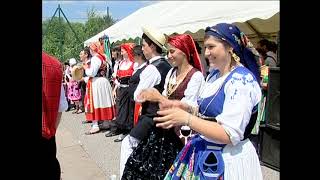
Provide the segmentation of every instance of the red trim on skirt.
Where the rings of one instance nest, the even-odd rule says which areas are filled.
[[[94,108],[94,112],[92,113],[86,113],[86,119],[87,121],[100,120],[112,120],[115,116],[115,106],[111,106],[113,107],[101,108]]]

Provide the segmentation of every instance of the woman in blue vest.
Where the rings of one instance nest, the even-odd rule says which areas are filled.
[[[161,127],[167,129],[176,126],[187,125],[192,129],[198,133],[188,142],[180,152],[169,171],[167,173],[165,179],[210,179],[243,180],[258,180],[262,179],[262,175],[258,157],[254,147],[248,138],[255,121],[257,107],[261,97],[261,90],[259,84],[260,73],[257,58],[259,55],[247,38],[237,27],[231,24],[222,23],[214,26],[206,28],[204,41],[205,55],[208,60],[212,70],[208,76],[198,98],[198,106],[190,106],[179,101],[173,100],[160,102],[160,111],[158,111],[159,117],[154,118],[157,127]]]

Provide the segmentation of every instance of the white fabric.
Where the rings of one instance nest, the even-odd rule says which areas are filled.
[[[157,68],[153,65],[151,63],[156,60],[162,57],[159,56],[158,56],[151,58],[149,61],[150,64],[142,71],[139,77],[140,77],[140,80],[138,85],[134,93],[134,101],[137,101],[137,97],[143,89],[151,88],[157,85],[161,82],[161,77],[160,73]]]
[[[138,70],[144,67],[147,63],[148,62],[146,62],[142,63],[139,67],[138,63],[135,65],[133,74],[135,74],[137,70]]]
[[[87,68],[85,71],[86,75],[89,77],[94,77],[96,76],[98,71],[100,67],[102,62],[101,61],[97,56],[94,56],[90,59],[91,63],[90,68]]]
[[[116,61],[114,67],[112,77],[115,78],[116,78],[116,76],[119,64],[119,61]]]
[[[64,74],[65,72],[65,76],[66,75],[71,73],[71,69],[69,65],[65,70]]]
[[[212,77],[208,76],[206,79],[206,81],[202,87],[200,91],[200,98],[206,98],[213,95],[221,86],[224,81],[228,76],[231,73],[229,72],[220,77],[221,78],[216,79],[219,74],[220,73],[218,73]],[[214,80],[214,83],[212,83],[212,80]],[[207,90],[210,89],[210,91]]]
[[[269,51],[265,54],[268,56],[272,56],[270,57],[268,57],[266,58],[264,63],[266,63],[264,64],[270,67],[276,67],[277,65],[276,63],[277,59],[276,54],[271,51]],[[272,57],[274,58],[271,58]]]
[[[226,146],[223,150],[222,156],[224,161],[225,166],[224,179],[229,180],[261,180],[263,179],[262,174],[260,163],[255,149],[249,139],[245,139],[247,140],[242,141],[235,146],[231,145],[232,144],[226,145]]]
[[[128,70],[132,64],[133,62],[128,59],[123,59],[125,60],[122,60],[119,64],[118,70]]]
[[[114,78],[118,77],[117,76],[117,71],[120,70],[128,70],[132,64],[133,62],[128,59],[126,60],[124,59],[122,60],[116,64],[116,70],[114,71],[115,75],[114,73]],[[126,86],[121,86],[119,81],[116,78],[114,82],[117,87],[128,87]]]
[[[192,106],[197,106],[197,99],[201,88],[204,83],[205,83],[203,75],[200,71],[196,71],[192,76],[184,92],[184,97],[180,100]],[[171,73],[172,75],[173,81],[176,81],[176,71],[172,73],[172,72],[174,68],[170,69],[166,77],[164,86],[164,90],[162,93],[163,96],[167,96],[167,87]]]
[[[66,97],[65,91],[63,85],[61,85],[61,91],[60,95],[59,108],[58,112],[63,112],[67,110],[68,108],[68,103]]]
[[[64,73],[66,79],[67,77],[69,80],[70,81],[72,77],[71,76],[71,68],[72,67],[68,66],[65,71],[65,75]]]
[[[133,149],[137,147],[140,141],[137,139],[129,135],[127,135],[122,141],[121,145],[120,162],[120,180],[122,176],[125,166],[126,163],[129,157],[133,151]]]
[[[94,108],[102,108],[111,107],[113,106],[112,89],[110,84],[108,80],[104,77],[94,77],[92,80],[92,92]]]
[[[274,52],[270,51],[269,50],[266,54],[269,56],[270,56],[274,58],[275,58],[275,61],[277,59],[276,54]]]
[[[232,76],[232,78],[227,81],[224,88],[225,98],[222,113],[215,117],[218,123],[222,125],[222,126],[228,134],[233,145],[235,145],[240,142],[243,138],[244,133],[246,127],[249,122],[251,115],[252,110],[254,106],[258,104],[261,99],[262,93],[259,85],[256,81],[252,81],[254,77],[250,74],[242,74],[235,72]],[[207,82],[204,86],[204,91],[200,95],[201,98],[207,97],[213,95],[221,86],[224,80],[230,74],[228,73],[223,76],[219,78],[212,82]],[[246,79],[247,83],[243,83],[244,79]],[[210,89],[210,91],[206,91],[205,89]],[[206,139],[210,141],[209,139],[205,138]]]
[[[99,128],[98,121],[99,120],[93,120],[92,124],[92,128]]]
[[[224,111],[216,117],[217,122],[222,125],[224,129],[228,132],[231,141],[233,145],[235,145],[240,142],[243,138],[244,133],[246,127],[249,122],[252,112],[253,107],[258,104],[261,99],[262,93],[259,85],[255,80],[253,83],[249,83],[243,84],[244,77],[248,82],[255,78],[250,74],[244,75],[236,73],[232,76],[241,80],[231,82],[230,79],[226,84],[224,89],[225,95],[225,101],[222,109],[227,109],[227,111]]]
[[[69,61],[69,65],[72,66],[76,64],[77,64],[77,62],[75,58],[71,58]]]
[[[148,60],[150,64],[157,60],[158,59],[163,58],[160,56],[156,56],[152,57],[152,58]]]
[[[84,46],[88,45],[92,42],[98,41],[98,38],[104,35],[108,35],[111,43],[119,40],[132,38],[141,37],[142,33],[142,29],[141,27],[146,25],[151,26],[161,32],[169,35],[175,32],[179,34],[185,33],[187,31],[194,33],[201,29],[223,22],[229,23],[240,22],[244,22],[250,20],[250,24],[256,29],[254,31],[247,23],[241,23],[245,34],[250,35],[277,33],[280,28],[279,25],[279,1],[161,1],[139,9],[115,24],[94,36],[84,42]],[[275,15],[277,12],[277,18],[273,19],[270,21],[262,21]]]
[[[116,62],[114,68],[114,72],[112,76],[113,76],[114,79],[115,77],[114,84],[117,86],[121,85],[120,84],[118,80],[116,78],[117,73],[119,66],[119,62],[120,64],[121,60],[117,61]]]
[[[255,149],[249,139],[246,139],[242,141],[245,128],[249,121],[251,115],[251,111],[254,106],[259,103],[262,94],[259,86],[257,82],[253,81],[253,77],[251,74],[235,72],[230,80],[227,81],[224,88],[225,98],[222,113],[216,117],[217,122],[221,125],[230,136],[231,144],[228,144],[224,147],[222,155],[224,160],[225,167],[224,178],[230,180],[262,180],[262,175],[260,163]],[[226,78],[228,77],[229,73],[219,78],[218,74],[210,78],[208,77],[200,97],[202,98],[211,96],[218,91]],[[210,142],[220,143],[218,142],[201,135],[202,138]],[[210,88],[210,91],[206,90]]]
[[[249,139],[248,139],[241,141],[235,145],[231,144],[226,145],[223,150],[222,156],[224,161],[225,167],[224,179],[233,180],[262,180],[262,173],[260,164],[259,159],[257,155],[256,150],[253,145]],[[203,136],[200,136],[204,139],[210,142],[215,142]]]
[[[89,77],[93,77],[92,80],[92,92],[94,108],[101,108],[112,107],[113,105],[112,93],[112,89],[110,84],[106,77],[95,77],[101,65],[101,61],[98,57],[94,56],[91,59],[91,63],[90,67],[85,70],[86,75],[88,76],[84,78],[84,79],[87,84]]]

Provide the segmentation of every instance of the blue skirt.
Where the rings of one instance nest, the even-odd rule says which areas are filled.
[[[225,145],[226,144],[217,144],[207,141],[202,138],[197,134],[188,142],[178,155],[170,169],[167,173],[164,179],[167,180],[190,179],[199,179],[222,180],[224,172],[224,164],[222,156],[222,151]]]

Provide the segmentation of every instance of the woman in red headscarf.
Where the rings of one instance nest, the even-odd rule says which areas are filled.
[[[202,68],[200,59],[196,49],[194,41],[190,35],[183,34],[174,36],[168,38],[168,58],[173,67],[167,74],[162,95],[154,88],[143,90],[139,96],[139,100],[144,101],[150,101],[157,102],[166,101],[169,99],[176,99],[191,105],[197,104],[197,98],[201,86],[204,82],[204,78],[202,72]],[[127,160],[123,174],[122,179],[163,179],[166,173],[169,169],[175,158],[183,147],[183,143],[179,138],[174,128],[167,130],[154,127],[147,138],[143,139]]]
[[[121,54],[123,58],[120,62],[116,74],[115,88],[113,89],[114,98],[116,98],[117,112],[117,116],[115,122],[110,124],[111,130],[106,133],[105,136],[109,137],[121,134],[118,139],[115,140],[115,142],[121,141],[129,132],[132,127],[130,120],[129,114],[129,110],[130,98],[128,93],[129,87],[128,82],[133,73],[134,61],[133,49],[134,45],[133,43],[125,43],[120,46],[121,50]]]
[[[86,120],[94,122],[90,131],[86,133],[88,135],[96,133],[100,131],[100,129],[98,125],[98,121],[110,121],[114,118],[115,114],[115,108],[114,101],[112,95],[112,89],[110,84],[108,80],[105,76],[106,74],[105,70],[107,69],[106,66],[108,65],[106,61],[106,56],[100,53],[99,52],[97,45],[93,43],[90,46],[90,52],[92,56],[90,60],[86,62],[84,66],[85,72],[87,76],[84,79],[87,84],[87,88],[85,98],[85,104]]]

